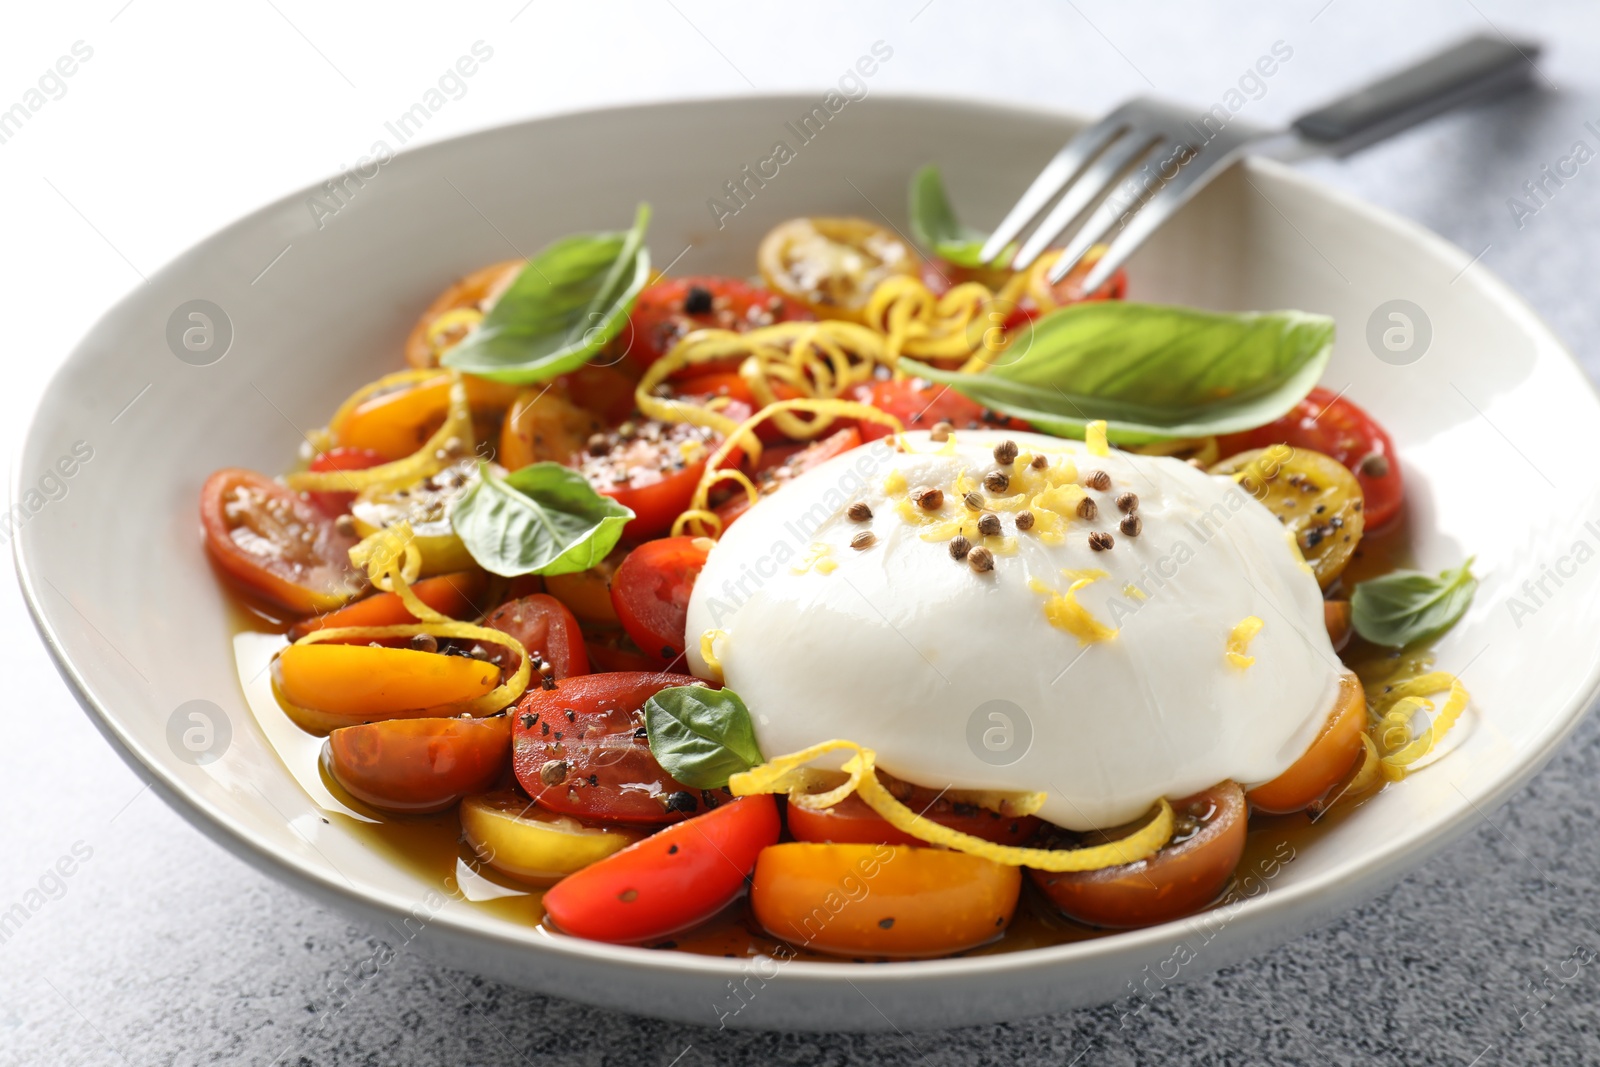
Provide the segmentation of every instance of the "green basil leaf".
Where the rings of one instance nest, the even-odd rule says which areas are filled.
[[[1478,582],[1469,569],[1474,561],[1470,558],[1457,569],[1443,571],[1437,577],[1416,571],[1398,571],[1357,584],[1351,598],[1353,628],[1362,638],[1374,644],[1391,647],[1403,647],[1436,638],[1450,629],[1462,616],[1473,599]]]
[[[1241,431],[1273,421],[1290,411],[1319,380],[1331,353],[1335,325],[1329,317],[1294,311],[1218,313],[1182,307],[1112,301],[1096,301],[1064,306],[1036,320],[1031,333],[1011,342],[1022,351],[1003,350],[988,371],[971,374],[939,369],[902,358],[902,370],[944,384],[990,408],[1026,420],[1043,433],[1082,438],[1087,422],[1104,419],[1112,441],[1130,444]]]
[[[532,258],[478,326],[441,358],[444,365],[497,381],[519,384],[541,381],[576,369],[618,334],[650,272],[650,257],[642,241],[651,214],[648,205],[640,204],[633,227],[624,233],[600,233],[570,236],[552,243]]]
[[[451,514],[452,527],[478,565],[495,574],[509,578],[529,574],[563,574],[587,570],[601,562],[620,539],[624,527],[635,515],[630,509],[595,491],[581,473],[556,462],[539,462],[500,477],[481,464],[478,481],[455,506]]]
[[[729,689],[715,690],[695,685],[663,689],[645,703],[643,710],[650,749],[660,766],[676,780],[697,789],[711,789],[724,787],[731,776],[763,763],[748,709],[739,697]]]
[[[917,171],[911,179],[908,194],[908,213],[912,237],[925,249],[954,264],[969,267],[983,266],[979,253],[988,235],[959,224],[949,203],[938,167],[930,164]]]

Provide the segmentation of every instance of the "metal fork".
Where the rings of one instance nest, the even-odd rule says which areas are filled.
[[[1052,159],[988,239],[980,254],[985,263],[994,261],[1059,193],[1059,199],[1009,262],[1012,270],[1024,270],[1061,235],[1072,232],[1048,277],[1058,283],[1091,248],[1110,239],[1107,251],[1094,263],[1083,283],[1084,291],[1095,291],[1148,237],[1211,180],[1246,153],[1296,159],[1316,155],[1345,155],[1448,109],[1510,92],[1528,85],[1540,45],[1478,35],[1301,116],[1284,132],[1238,122],[1220,105],[1196,117],[1193,110],[1151,99],[1133,99],[1075,136]]]

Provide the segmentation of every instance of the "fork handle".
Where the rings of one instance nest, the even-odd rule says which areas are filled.
[[[1533,43],[1517,43],[1498,37],[1477,34],[1429,58],[1354,91],[1298,118],[1291,127],[1304,140],[1341,154],[1390,135],[1441,112],[1473,100],[1506,93],[1527,85],[1541,46]]]

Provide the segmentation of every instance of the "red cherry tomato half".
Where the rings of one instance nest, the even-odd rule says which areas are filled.
[[[488,718],[419,718],[390,720],[332,730],[324,752],[325,763],[335,780],[360,801],[382,810],[417,813],[443,810],[468,795],[494,789],[509,766],[511,725],[505,715]]]
[[[763,497],[780,488],[790,480],[829,460],[862,444],[862,433],[854,426],[836,431],[828,437],[806,444],[775,446],[764,450],[761,461],[750,474]],[[739,486],[730,498],[715,508],[725,530],[752,506],[748,494]]]
[[[387,462],[386,457],[372,449],[340,446],[318,454],[309,465],[309,471],[317,473],[363,470]],[[335,516],[348,512],[357,493],[320,491],[307,494],[327,514]]]
[[[512,709],[514,770],[523,790],[542,807],[586,819],[651,824],[674,822],[725,799],[725,794],[692,789],[671,778],[654,759],[645,736],[642,706],[651,696],[669,687],[705,684],[692,676],[663,673],[609,673],[571,677],[557,681],[554,689],[531,688]]]
[[[686,641],[685,629],[689,616],[689,596],[711,550],[711,540],[701,537],[664,537],[656,541],[647,541],[628,554],[611,582],[611,603],[617,610],[617,617],[640,650],[666,671],[681,662]]]
[[[624,538],[641,542],[666,532],[680,513],[687,508],[712,452],[721,445],[722,437],[687,423],[668,423],[641,419],[599,436],[577,455],[574,462],[596,490],[632,510],[636,517],[625,526]],[[723,465],[736,466],[742,454],[736,450]]]
[[[1222,456],[1281,443],[1326,454],[1353,471],[1362,489],[1366,528],[1370,530],[1381,527],[1400,512],[1404,496],[1402,475],[1392,439],[1380,424],[1352,401],[1318,386],[1285,417],[1255,429],[1218,438]]]
[[[585,642],[592,668],[598,673],[633,672],[649,672],[655,670],[655,660],[644,655],[627,635],[622,630],[609,630],[589,635]]]
[[[547,594],[535,594],[504,603],[487,617],[484,625],[511,635],[534,657],[534,668],[542,661],[550,663],[554,679],[587,674],[589,670],[588,658],[579,624],[568,608],[554,597]],[[509,663],[504,668],[509,672],[517,671],[517,663]],[[540,685],[536,674],[529,686]]]
[[[761,407],[749,385],[742,376],[733,371],[712,371],[674,380],[673,385],[679,396],[701,399],[724,397],[731,402],[721,411],[729,417],[742,421]],[[784,441],[785,435],[773,422],[768,421],[758,425],[755,432],[762,442]],[[804,395],[801,391],[788,383],[774,380],[770,383],[775,397],[779,400],[795,399]]]
[[[792,837],[803,842],[908,845],[924,846],[925,842],[892,826],[857,796],[852,795],[831,808],[815,811],[790,804],[787,808],[787,826]],[[953,804],[947,799],[939,798],[935,791],[916,787],[902,801],[918,813],[952,829],[1004,845],[1020,846],[1026,843],[1039,828],[1040,820],[1033,816],[1011,817],[974,806]]]
[[[629,363],[642,372],[674,346],[686,334],[696,329],[715,328],[741,332],[783,321],[812,320],[815,316],[801,305],[765,289],[734,278],[706,276],[664,280],[645,288],[637,299],[628,324],[615,343],[624,347]]]
[[[993,412],[949,387],[914,378],[883,380],[854,387],[851,399],[873,405],[899,419],[906,430],[926,430],[941,422],[948,422],[956,428],[1006,428],[1024,431],[1030,428],[1025,422]],[[888,436],[891,432],[888,426],[873,422],[861,422],[860,429],[862,440],[868,442]]]
[[[347,554],[357,541],[353,535],[339,532],[333,520],[304,497],[279,483],[251,471],[236,468],[216,471],[201,489],[200,514],[206,544],[214,560],[232,580],[275,605],[302,616],[340,607],[361,589],[361,581]]]
[[[544,904],[551,921],[563,932],[588,939],[619,943],[634,943],[662,937],[698,923],[722,909],[740,893],[763,848],[777,843],[780,827],[776,802],[770,794],[743,798],[659,832],[561,880],[545,894]]]

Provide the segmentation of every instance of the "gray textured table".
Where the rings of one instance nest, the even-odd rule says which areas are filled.
[[[183,11],[161,0],[111,1],[93,10],[39,13],[0,47],[17,94],[78,37],[98,49],[62,99],[0,151],[0,183],[13,217],[0,282],[39,307],[7,362],[21,387],[0,398],[13,448],[20,419],[69,340],[135,277],[229,217],[340,164],[475,37],[493,40],[500,62],[427,135],[621,98],[822,86],[871,40],[890,40],[897,56],[873,91],[932,91],[1096,109],[1149,90],[1208,106],[1278,39],[1295,52],[1247,114],[1280,121],[1335,89],[1460,33],[1480,31],[1535,34],[1550,45],[1536,92],[1487,110],[1449,117],[1348,161],[1311,164],[1313,174],[1432,227],[1511,281],[1599,375],[1600,164],[1590,164],[1539,206],[1521,188],[1582,140],[1599,149],[1600,17],[1580,4],[1318,0],[1272,6],[1229,3],[1138,12],[1108,4],[1037,5],[1000,17],[945,0],[911,0],[870,10],[814,4],[774,22],[744,4],[653,4],[625,14],[508,2],[468,14],[365,18],[294,4]],[[1247,963],[1166,989],[1124,1027],[1111,1008],[946,1033],[872,1037],[721,1033],[597,1011],[441,969],[409,950],[372,977],[356,976],[378,942],[231,858],[169,812],[105,747],[56,678],[7,584],[0,649],[10,702],[0,756],[0,911],[26,901],[28,920],[0,938],[0,1063],[657,1064],[1440,1062],[1462,1064],[1600,1062],[1600,977],[1562,963],[1590,945],[1575,919],[1595,915],[1592,890],[1600,870],[1600,719],[1589,719],[1549,767],[1500,812],[1394,889],[1320,931]],[[205,161],[176,179],[167,167]],[[1539,210],[1516,217],[1513,196]]]

